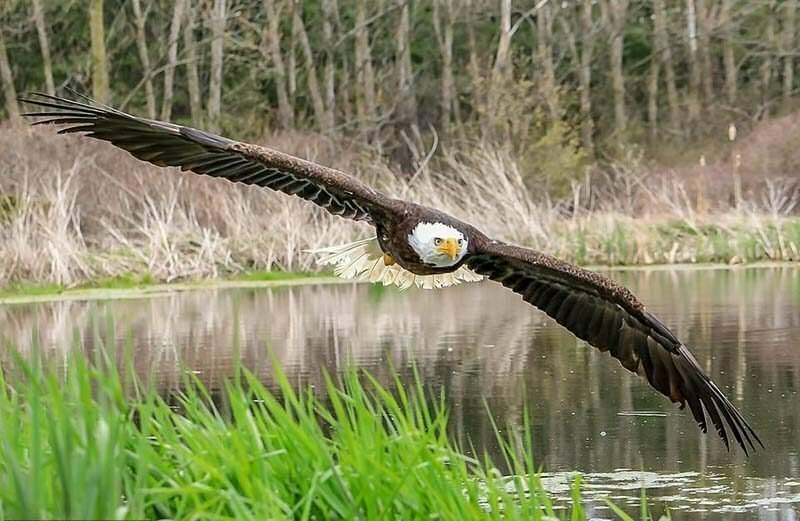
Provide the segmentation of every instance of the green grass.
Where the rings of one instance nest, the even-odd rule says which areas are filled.
[[[307,279],[324,278],[332,276],[331,272],[310,273],[305,272],[276,271],[259,271],[247,272],[217,279],[210,279],[180,280],[169,283],[164,283],[157,280],[150,274],[126,274],[118,276],[99,279],[72,287],[68,287],[62,284],[52,283],[39,284],[26,282],[22,283],[15,283],[0,289],[0,299],[34,296],[57,295],[84,292],[88,290],[120,290],[143,289],[157,286],[174,284],[203,286],[211,280],[252,282],[270,282],[293,281]]]
[[[295,391],[279,369],[276,374],[279,392],[271,392],[249,373],[241,370],[213,402],[207,389],[187,377],[186,390],[168,403],[151,388],[137,383],[129,364],[118,370],[112,360],[84,361],[85,351],[75,351],[66,370],[56,372],[17,357],[0,372],[0,519],[299,519],[303,520],[400,519],[583,519],[578,478],[575,483],[571,510],[555,510],[537,475],[531,455],[530,423],[525,422],[524,435],[512,442],[495,429],[510,476],[503,476],[488,458],[471,459],[447,437],[448,414],[442,400],[428,400],[421,385],[385,389],[367,374],[350,371],[337,380],[327,379],[327,399],[323,402],[309,391]]]
[[[57,295],[63,293],[66,289],[63,285],[54,283],[34,284],[36,283],[15,283],[0,289],[0,299],[25,295],[29,296],[50,295]]]
[[[332,272],[320,272],[316,273],[306,272],[295,272],[287,271],[274,270],[270,271],[260,271],[248,272],[234,276],[227,280],[250,281],[274,281],[299,280],[313,278],[318,278],[332,276]]]

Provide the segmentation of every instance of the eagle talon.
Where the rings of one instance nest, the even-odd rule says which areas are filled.
[[[385,266],[391,266],[395,264],[395,260],[389,254],[385,253],[383,255],[383,262]]]

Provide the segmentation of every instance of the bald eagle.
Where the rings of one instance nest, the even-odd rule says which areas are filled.
[[[683,408],[687,405],[703,433],[707,431],[707,417],[728,449],[731,435],[746,453],[763,444],[746,420],[702,369],[688,348],[626,288],[603,276],[536,251],[494,240],[473,226],[436,209],[390,197],[342,172],[264,147],[230,139],[185,126],[133,116],[87,99],[83,102],[42,94],[35,94],[20,100],[40,108],[24,115],[43,119],[34,123],[65,125],[58,133],[79,133],[110,142],[141,160],[163,167],[169,166],[238,183],[260,186],[303,198],[340,217],[372,224],[376,237],[345,245],[317,250],[321,263],[333,265],[338,275],[405,287],[437,288],[487,278],[510,289],[584,341],[616,358],[624,368],[645,378],[653,388]]]

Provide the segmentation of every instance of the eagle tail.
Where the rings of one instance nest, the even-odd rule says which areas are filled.
[[[415,286],[425,289],[437,289],[462,283],[482,280],[483,277],[464,266],[451,273],[428,275],[416,275],[396,264],[387,265],[376,236],[350,243],[305,251],[317,255],[316,263],[321,266],[333,266],[335,276],[347,279],[352,279],[380,283],[385,286],[396,285],[402,290]]]

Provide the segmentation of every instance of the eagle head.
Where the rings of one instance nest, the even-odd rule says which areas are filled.
[[[408,241],[410,245],[424,263],[440,268],[453,266],[459,263],[467,252],[468,238],[460,231],[451,226],[437,222],[421,222],[416,225],[408,236]]]

